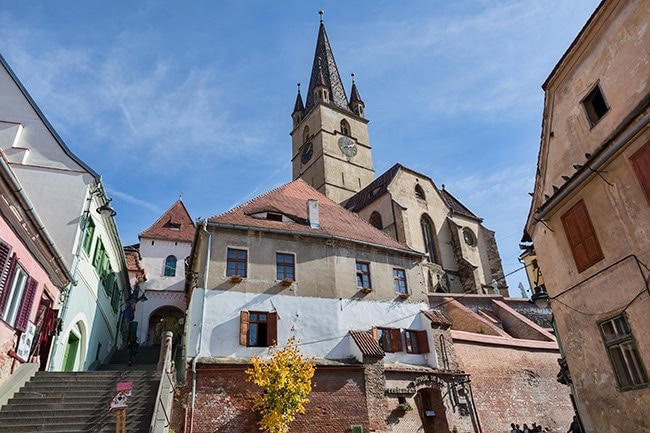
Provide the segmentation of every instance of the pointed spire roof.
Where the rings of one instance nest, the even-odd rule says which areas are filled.
[[[300,112],[304,112],[304,108],[303,101],[300,90],[300,84],[298,84],[298,91],[293,111],[293,113]]]
[[[194,224],[189,213],[180,198],[151,226],[139,234],[139,239],[144,238],[165,240],[187,242],[192,242],[194,234],[195,228]]]
[[[351,91],[350,104],[351,105],[355,102],[359,102],[363,105],[364,104],[360,96],[355,82],[353,78]]]
[[[343,110],[350,111],[347,98],[335,61],[325,28],[324,24],[321,20],[319,30],[307,97],[305,108],[307,112],[314,106],[315,102],[313,92],[315,87],[320,84],[321,80],[324,85],[329,88],[331,97],[330,100],[333,105]]]

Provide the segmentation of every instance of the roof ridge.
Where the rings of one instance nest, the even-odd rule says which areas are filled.
[[[241,208],[259,199],[277,191],[281,189],[298,180],[303,180],[301,179],[296,179],[296,180],[288,182],[273,189],[252,198],[221,213],[213,215],[205,219],[208,220],[220,217],[232,213]]]

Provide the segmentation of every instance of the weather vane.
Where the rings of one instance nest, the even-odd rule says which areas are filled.
[[[324,10],[320,9],[322,10],[318,10],[320,11],[318,12],[320,16],[320,22],[323,23],[323,20]]]

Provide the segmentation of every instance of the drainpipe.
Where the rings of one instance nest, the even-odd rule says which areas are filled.
[[[193,431],[193,426],[195,402],[196,393],[197,375],[196,367],[198,358],[201,353],[202,347],[202,326],[204,318],[208,284],[209,267],[211,255],[212,234],[207,230],[207,221],[204,222],[202,230],[206,232],[208,236],[205,270],[203,280],[204,290],[201,317],[201,325],[198,331],[197,353],[192,361],[192,396],[190,422],[190,433]]]

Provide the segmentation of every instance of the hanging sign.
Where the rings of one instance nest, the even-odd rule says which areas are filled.
[[[19,339],[16,351],[16,354],[22,361],[27,362],[29,357],[29,355],[34,337],[36,327],[30,322],[27,323],[27,328],[21,335]]]

